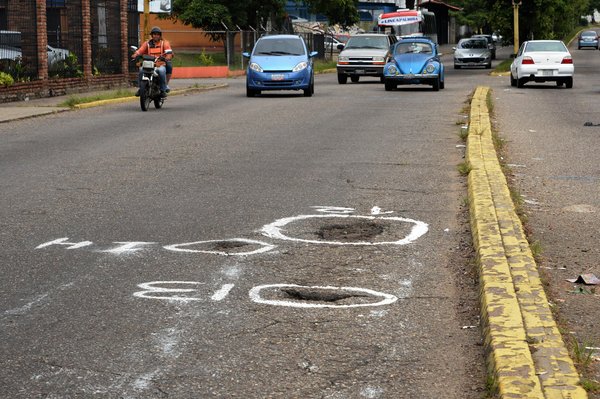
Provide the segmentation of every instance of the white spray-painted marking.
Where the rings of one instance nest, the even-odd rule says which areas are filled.
[[[145,290],[136,292],[133,295],[140,298],[155,299],[162,299],[166,300],[184,302],[201,300],[201,298],[195,297],[175,295],[171,296],[149,295],[150,294],[177,293],[189,293],[197,290],[190,288],[176,288],[158,287],[154,285],[163,284],[178,284],[201,285],[204,283],[191,281],[155,281],[146,283],[138,284],[138,287]]]
[[[315,209],[318,212],[326,213],[341,214],[349,214],[354,212],[356,210],[353,208],[346,207],[324,206],[312,206],[311,208]]]
[[[234,284],[226,284],[217,291],[212,295],[211,299],[214,301],[220,301],[224,299],[229,293],[234,286]]]
[[[21,315],[27,313],[35,304],[39,303],[45,299],[48,295],[47,293],[38,296],[28,303],[20,307],[11,309],[4,311],[4,315]]]
[[[75,249],[87,246],[94,244],[90,241],[73,242],[69,242],[66,240],[70,239],[67,237],[63,237],[65,238],[60,238],[55,240],[44,243],[36,247],[35,249],[39,249],[47,247],[53,245],[63,245],[69,247],[66,249]]]
[[[363,388],[361,391],[361,396],[362,396],[369,399],[375,399],[383,397],[384,391],[382,388],[378,387],[371,387],[370,386]]]
[[[123,244],[112,249],[101,251],[99,252],[105,252],[119,255],[121,254],[138,252],[144,248],[136,248],[136,247],[145,245],[149,245],[156,244],[155,242],[143,242],[135,241],[133,242],[113,242],[116,244]]]
[[[302,308],[343,308],[366,307],[370,307],[387,305],[396,302],[398,298],[396,296],[364,288],[350,287],[316,286],[303,286],[292,284],[271,284],[257,286],[251,289],[249,293],[251,300],[257,303],[279,306]],[[378,302],[372,303],[351,304],[345,305],[310,303],[305,303],[296,301],[276,300],[270,300],[262,298],[260,292],[265,289],[274,288],[283,288],[281,287],[302,288],[306,288],[314,290],[322,289],[327,290],[354,292],[361,294],[367,294],[376,297],[384,298]]]
[[[260,241],[238,238],[234,238],[232,239],[199,241],[188,243],[170,245],[162,247],[168,250],[177,252],[198,253],[214,254],[228,256],[247,256],[266,252],[270,251],[277,246]],[[258,245],[262,247],[253,251],[241,252],[232,252],[204,250],[197,250],[186,248],[182,248],[180,247],[197,245],[209,243],[217,243],[220,242],[241,242],[239,243]]]
[[[151,381],[162,372],[158,368],[157,370],[144,374],[140,376],[132,383],[132,387],[136,390],[139,391],[148,389],[149,386]]]
[[[326,215],[301,215],[280,219],[270,224],[266,225],[261,229],[261,233],[266,236],[276,239],[300,242],[316,244],[343,245],[354,245],[358,246],[373,245],[405,245],[414,241],[423,235],[428,231],[428,225],[423,222],[401,217],[366,216],[342,214],[330,214]],[[317,240],[312,240],[290,237],[282,233],[282,227],[297,221],[306,220],[312,218],[357,218],[371,220],[384,220],[410,223],[414,224],[409,235],[402,239],[397,241],[369,242],[364,241],[352,242],[344,242]]]
[[[44,293],[36,297],[31,301],[24,305],[20,307],[7,310],[2,313],[5,315],[22,315],[28,312],[34,305],[38,305],[45,304],[47,298],[49,297],[50,293]],[[58,287],[56,291],[62,291],[74,285],[73,281],[68,283],[63,284]]]
[[[371,209],[371,215],[389,214],[394,213],[393,211],[383,211],[380,207],[376,206]]]

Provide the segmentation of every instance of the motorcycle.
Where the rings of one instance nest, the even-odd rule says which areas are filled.
[[[156,109],[161,109],[166,98],[161,96],[160,85],[160,78],[158,74],[156,62],[160,60],[165,61],[163,56],[156,57],[148,55],[142,55],[135,60],[137,63],[141,62],[142,72],[142,79],[139,86],[140,100],[140,104],[142,111],[146,111],[150,108],[150,103],[153,102]],[[131,50],[136,51],[138,47],[132,46]]]

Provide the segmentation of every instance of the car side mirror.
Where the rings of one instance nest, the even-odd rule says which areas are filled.
[[[310,52],[308,56],[310,57],[308,58],[312,58],[318,55],[319,53],[317,51],[313,51],[311,52]]]
[[[344,50],[342,49],[346,46],[343,44],[338,44],[337,47],[338,50]]]
[[[246,52],[244,52],[243,51],[242,56],[246,58],[250,58],[250,53]]]
[[[458,49],[456,47],[452,47],[452,50],[456,51],[454,50]]]

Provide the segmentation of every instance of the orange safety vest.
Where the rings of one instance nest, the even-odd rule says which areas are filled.
[[[152,56],[157,57],[164,55],[167,50],[172,50],[169,42],[165,40],[161,39],[159,43],[155,44],[152,39],[146,42],[145,41],[137,53],[140,54],[147,54]],[[163,61],[158,61],[156,63],[158,67],[166,63]]]

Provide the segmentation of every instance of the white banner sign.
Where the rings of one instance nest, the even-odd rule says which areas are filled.
[[[171,0],[149,0],[150,8],[150,13],[171,13]],[[144,6],[145,0],[138,0],[138,12],[144,12]]]

